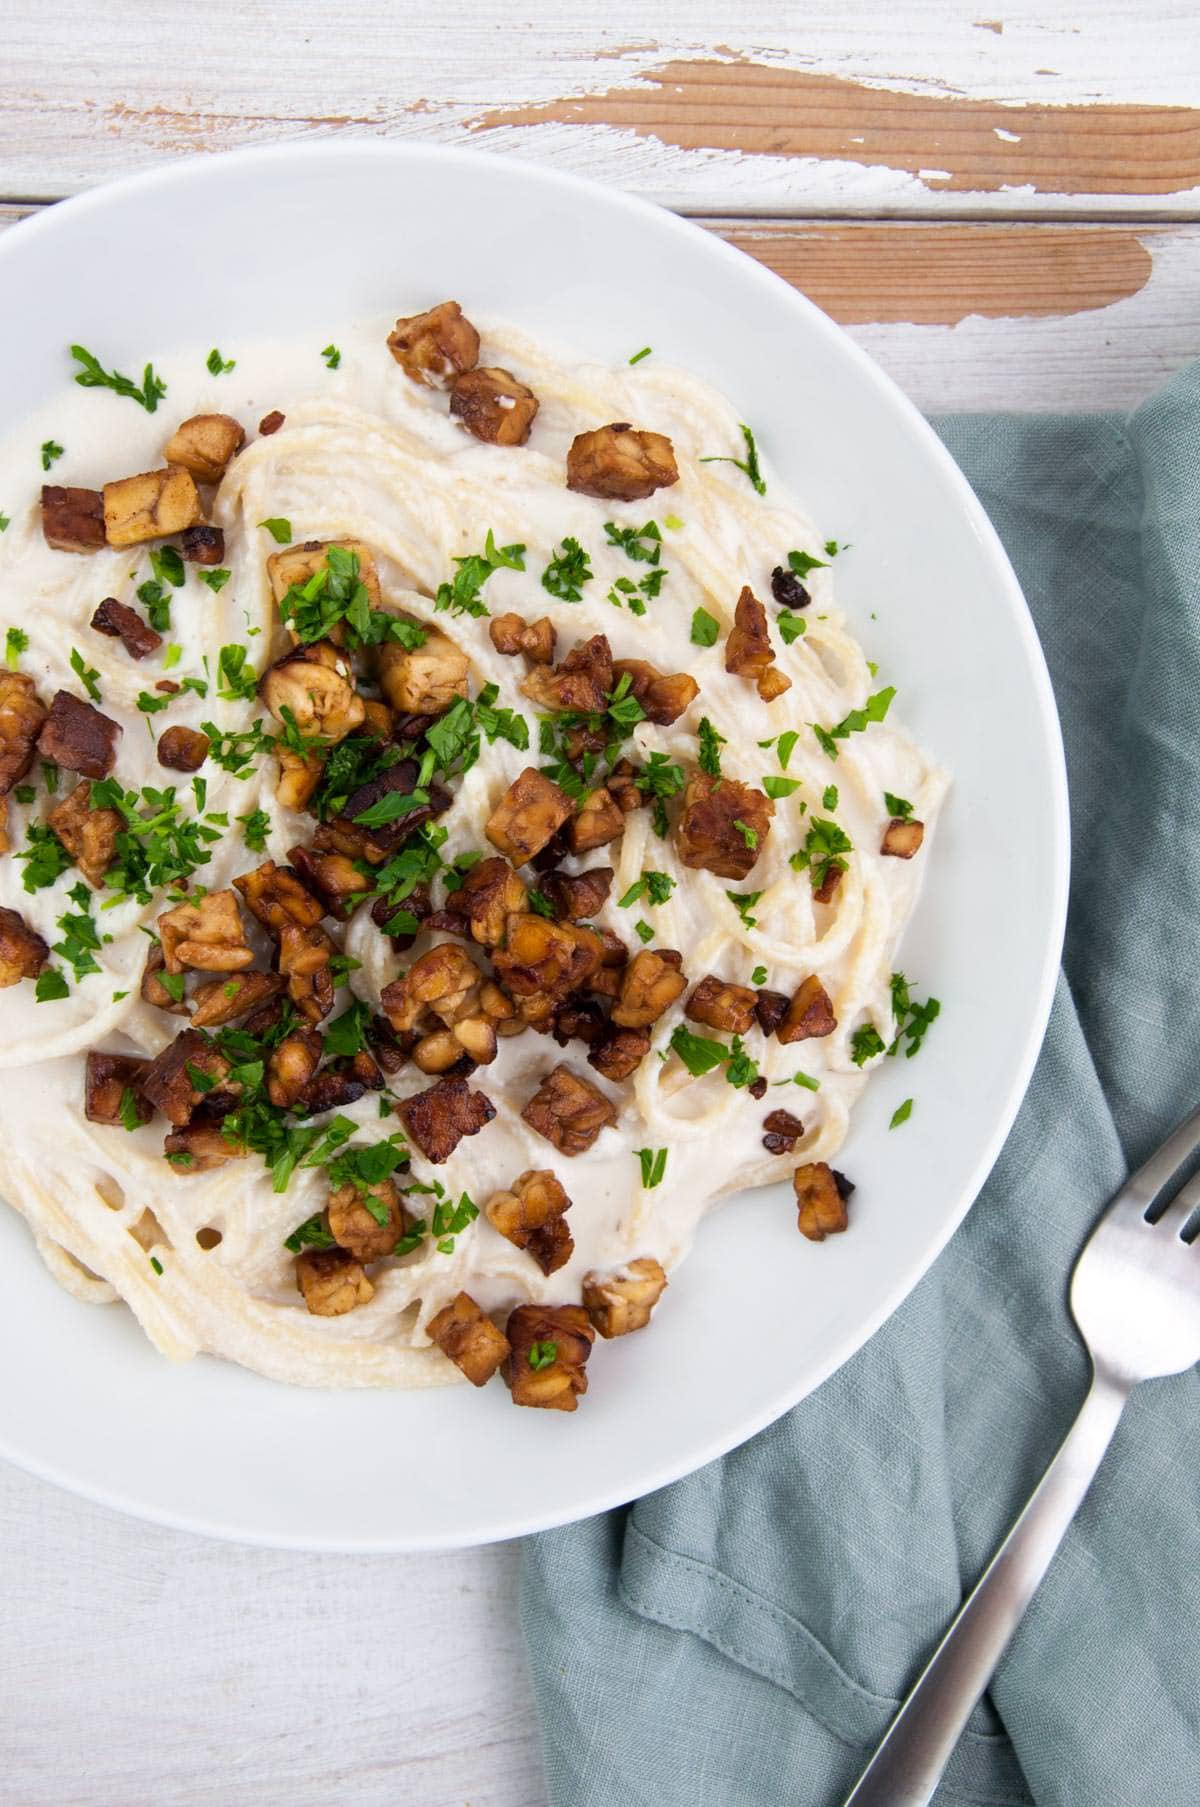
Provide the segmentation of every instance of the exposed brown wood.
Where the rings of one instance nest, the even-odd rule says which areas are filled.
[[[1085,195],[1165,195],[1200,187],[1200,108],[1123,104],[1016,106],[946,94],[917,94],[870,86],[839,77],[741,61],[673,60],[592,96],[490,110],[471,123],[474,131],[545,123],[620,127],[680,149],[843,160],[921,174],[941,191],[995,192],[1006,186],[1024,186],[1041,193]]]
[[[901,322],[948,325],[972,315],[1017,318],[1064,316],[1106,306],[1136,294],[1151,279],[1154,232],[1122,228],[983,224],[809,224],[706,221],[721,236],[775,270],[842,324]]]

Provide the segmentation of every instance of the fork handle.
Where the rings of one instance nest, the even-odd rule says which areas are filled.
[[[1130,1389],[1122,1383],[1094,1373],[1091,1388],[1076,1419],[1040,1483],[958,1613],[843,1807],[922,1807],[930,1801],[960,1735],[1091,1484],[1114,1433]]]

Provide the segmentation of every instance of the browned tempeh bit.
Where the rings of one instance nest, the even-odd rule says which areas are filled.
[[[580,493],[605,498],[632,500],[648,497],[658,489],[678,482],[678,470],[670,438],[655,432],[636,429],[628,422],[617,422],[577,435],[567,453],[567,487]]]
[[[103,778],[110,773],[115,763],[117,741],[122,732],[120,725],[97,709],[66,691],[60,689],[54,697],[48,714],[39,733],[37,747],[42,758],[90,779]]]
[[[596,1334],[582,1306],[550,1306],[533,1304],[515,1307],[505,1327],[511,1350],[503,1372],[515,1404],[537,1408],[575,1411],[578,1395],[587,1391],[587,1377],[584,1371]]]
[[[591,1148],[604,1128],[614,1125],[617,1119],[616,1109],[600,1091],[562,1063],[548,1073],[521,1112],[523,1119],[564,1154],[574,1157]]]
[[[93,630],[109,637],[120,638],[125,649],[132,658],[139,661],[158,649],[162,643],[162,637],[143,620],[136,610],[114,598],[105,598],[97,607],[89,623]]]
[[[473,436],[487,443],[505,446],[522,445],[527,441],[540,404],[533,392],[510,372],[498,367],[479,367],[456,376],[451,386],[450,411]]]
[[[508,1339],[467,1293],[460,1291],[452,1301],[431,1319],[427,1327],[430,1337],[476,1387],[484,1385],[496,1372],[510,1352]]]

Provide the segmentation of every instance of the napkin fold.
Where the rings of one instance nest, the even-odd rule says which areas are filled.
[[[1177,376],[1131,417],[962,415],[934,423],[994,520],[1025,590],[1047,657],[1063,724],[1072,800],[1073,876],[1065,952],[1052,1019],[1032,1085],[995,1170],[963,1225],[919,1287],[855,1358],[782,1420],[724,1459],[628,1508],[528,1540],[523,1553],[522,1611],[553,1807],[836,1807],[1053,1453],[1086,1392],[1087,1361],[1066,1309],[1067,1277],[1090,1224],[1122,1178],[1200,1098],[1200,365]],[[1197,1371],[1136,1390],[1099,1476],[959,1745],[935,1800],[993,1807],[1179,1807],[1200,1797],[1200,1389]],[[1011,882],[1041,883],[1033,868]]]

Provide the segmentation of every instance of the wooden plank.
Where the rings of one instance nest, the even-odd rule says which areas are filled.
[[[1100,197],[1175,195],[1200,188],[1200,109],[1187,106],[1006,104],[949,94],[914,94],[875,87],[839,77],[739,59],[728,62],[679,58],[645,70],[632,79],[579,98],[493,109],[471,125],[474,132],[543,124],[621,128],[683,151],[830,160],[902,171],[946,193],[993,194],[1019,187],[1036,194]]]
[[[980,19],[968,0],[906,0],[881,31],[877,10],[821,0],[788,10],[775,1],[609,0],[601,15],[585,0],[565,0],[515,21],[509,0],[473,0],[472,7],[412,3],[399,20],[391,0],[346,0],[334,10],[315,0],[209,0],[200,55],[190,0],[158,0],[153,8],[109,8],[98,31],[93,0],[7,0],[0,80],[0,198],[51,197],[165,158],[292,138],[393,137],[407,141],[476,145],[551,162],[699,213],[879,216],[1123,214],[1181,217],[1200,213],[1200,41],[1193,0],[1166,0],[1138,10],[1136,30],[1126,0],[1012,2],[1001,19]]]
[[[0,1742],[5,1801],[25,1807],[265,1807],[398,1807],[545,1807],[546,1794],[516,1604],[516,1545],[439,1556],[352,1558],[255,1550],[176,1533],[108,1511],[0,1464],[0,1535],[9,1558],[4,1615],[0,1615],[0,1687],[22,1710],[6,1712]]]

